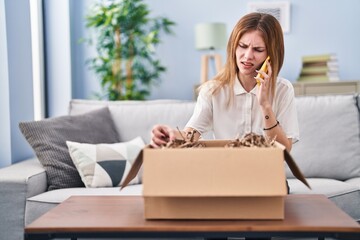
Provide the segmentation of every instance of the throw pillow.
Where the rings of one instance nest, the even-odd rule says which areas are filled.
[[[329,96],[309,96],[296,98],[300,136],[300,141],[293,145],[291,154],[296,161],[299,167],[307,178],[330,178],[344,181],[351,178],[360,177],[360,169],[359,165],[360,153],[360,140],[359,135],[360,131],[359,116],[359,112],[356,103],[356,97],[349,95],[331,95]],[[292,178],[292,175],[287,169],[287,176]]]
[[[134,161],[141,150],[146,145],[140,136],[130,141],[110,144],[94,144],[80,143],[68,141],[66,142],[69,149],[70,155],[78,171],[85,186],[89,188],[100,187],[113,187],[120,186],[128,173]],[[139,184],[139,177],[135,177],[129,184]]]
[[[119,138],[110,113],[109,109],[106,107],[83,114],[71,116],[64,116],[51,118],[38,121],[22,122],[19,125],[21,131],[35,152],[39,160],[45,169],[47,174],[48,186],[48,190],[76,187],[85,187],[76,168],[69,154],[66,141],[70,141],[95,144],[98,143],[112,143],[119,142]]]

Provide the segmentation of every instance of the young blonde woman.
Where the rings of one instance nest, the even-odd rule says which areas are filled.
[[[272,15],[259,13],[250,13],[241,18],[235,26],[232,32],[227,45],[227,59],[223,70],[211,80],[201,86],[194,112],[184,129],[184,133],[196,131],[195,138],[200,138],[202,134],[212,130],[216,139],[234,139],[250,133],[254,133],[267,136],[271,139],[275,138],[290,151],[293,143],[299,139],[299,133],[296,108],[294,98],[294,90],[292,84],[287,80],[278,76],[284,60],[284,45],[283,34],[280,24]],[[153,127],[151,146],[159,147],[178,137],[178,130],[166,125],[157,125]],[[268,56],[271,60],[267,63],[267,71],[259,70]],[[259,239],[271,239],[269,238],[255,238]]]
[[[196,130],[195,139],[200,138],[202,134],[212,130],[216,139],[234,139],[251,132],[261,135],[265,135],[271,139],[275,138],[290,151],[293,143],[298,140],[299,134],[296,108],[294,98],[294,92],[292,84],[287,80],[278,76],[284,60],[284,45],[283,34],[280,24],[272,15],[260,13],[251,13],[242,17],[235,26],[232,32],[227,45],[227,57],[224,69],[211,80],[201,86],[194,112],[183,131],[188,132]],[[176,138],[179,131],[170,126],[162,125],[153,126],[151,146],[159,147]],[[268,55],[271,59],[267,64],[267,72],[259,70]],[[262,74],[257,77],[258,73]]]

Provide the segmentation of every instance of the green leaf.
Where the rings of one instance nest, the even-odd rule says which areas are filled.
[[[85,62],[95,72],[99,79],[103,91],[96,96],[106,98],[109,100],[122,100],[126,99],[131,100],[135,99],[139,100],[143,100],[150,95],[151,86],[160,83],[160,74],[166,71],[166,70],[155,57],[156,51],[156,45],[160,43],[161,33],[167,34],[172,33],[172,27],[176,24],[168,18],[160,17],[150,17],[151,13],[146,3],[142,0],[115,0],[111,1],[98,1],[85,17],[86,27],[95,30],[96,37],[82,42],[89,44],[94,40],[97,52],[97,56]],[[132,85],[125,85],[128,72],[126,62],[131,59],[132,61],[131,67],[132,79]],[[120,32],[120,41],[116,43],[115,36],[115,31],[117,28]],[[116,58],[120,64],[115,72],[113,65]],[[122,86],[120,92],[118,88],[113,86]]]

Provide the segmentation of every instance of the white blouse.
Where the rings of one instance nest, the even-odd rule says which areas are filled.
[[[193,114],[186,126],[197,130],[202,135],[212,130],[215,139],[233,139],[241,137],[248,133],[252,132],[260,135],[264,134],[263,130],[264,126],[262,112],[258,103],[257,96],[257,85],[248,93],[236,78],[234,86],[235,99],[234,104],[230,104],[228,108],[226,107],[228,96],[228,87],[224,87],[216,95],[211,95],[210,91],[217,83],[214,81],[210,81],[201,88]],[[277,80],[276,92],[272,107],[275,115],[287,137],[292,138],[295,143],[299,138],[299,132],[296,107],[293,87],[290,81],[279,77]]]

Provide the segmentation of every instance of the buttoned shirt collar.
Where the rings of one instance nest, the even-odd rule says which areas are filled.
[[[247,92],[244,88],[240,82],[240,80],[236,77],[234,85],[234,93],[235,95],[239,95],[247,93]],[[251,93],[255,95],[256,95],[257,91],[257,87],[256,86],[249,92]]]

